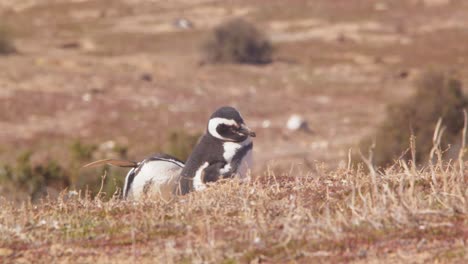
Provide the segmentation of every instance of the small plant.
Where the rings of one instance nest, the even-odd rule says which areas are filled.
[[[211,36],[203,45],[203,50],[206,61],[212,63],[237,63],[260,64],[271,63],[273,50],[271,43],[263,32],[259,31],[255,26],[241,19],[234,19],[224,23],[215,28]]]
[[[0,55],[5,55],[10,54],[16,52],[16,50],[13,44],[10,36],[5,28],[0,25]]]
[[[71,163],[70,166],[70,174],[71,186],[79,190],[88,190],[93,195],[94,195],[101,191],[105,194],[104,197],[109,199],[113,195],[117,188],[123,186],[124,176],[124,171],[106,166],[98,170],[82,170],[81,167],[85,164],[94,159],[99,148],[96,144],[85,143],[79,140],[75,140],[70,146]],[[112,147],[111,151],[117,155],[117,158],[126,158],[128,148],[125,146],[116,144]],[[101,190],[102,179],[101,176],[107,174]]]
[[[75,140],[70,146],[70,151],[73,159],[77,161],[88,161],[92,159],[93,155],[93,153],[97,150],[97,146],[93,144],[87,144],[83,143],[79,140]]]
[[[47,195],[48,191],[52,188],[59,192],[70,185],[68,174],[55,160],[48,160],[42,164],[34,165],[31,162],[32,152],[27,151],[18,156],[15,166],[4,166],[0,174],[0,178],[4,184],[9,184],[16,190],[24,193],[30,196],[33,201],[37,200]]]
[[[460,133],[463,127],[463,109],[468,108],[468,101],[462,91],[462,85],[460,81],[440,72],[427,72],[417,81],[416,85],[417,89],[414,95],[405,101],[389,106],[387,110],[387,116],[385,120],[378,129],[375,135],[374,163],[378,166],[386,166],[391,164],[400,156],[407,160],[411,158],[411,153],[407,150],[410,145],[410,138],[412,134],[415,138],[416,148],[416,160],[417,164],[424,163],[428,160],[430,151],[433,146],[433,133],[439,118],[443,118],[443,124],[446,128],[442,140],[441,149],[448,149],[450,145],[455,143],[461,138]],[[371,144],[372,140],[368,138],[361,143],[361,150],[367,150]]]

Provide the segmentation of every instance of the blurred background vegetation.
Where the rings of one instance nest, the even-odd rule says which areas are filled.
[[[466,85],[468,78],[467,15],[468,2],[462,1],[399,0],[393,1],[329,1],[265,2],[155,1],[33,1],[5,1],[0,3],[0,147],[0,190],[5,197],[20,201],[29,199],[36,201],[49,195],[56,196],[62,191],[86,190],[95,196],[101,186],[101,176],[106,174],[103,190],[107,197],[119,195],[127,170],[118,168],[80,169],[84,164],[98,159],[117,158],[139,161],[155,152],[164,152],[185,160],[206,128],[206,120],[213,110],[222,105],[232,105],[240,109],[249,125],[259,133],[255,141],[256,173],[262,174],[269,165],[276,171],[287,171],[294,164],[317,174],[317,163],[323,162],[332,168],[348,164],[348,150],[352,148],[354,164],[362,162],[358,152],[366,153],[374,142],[374,165],[382,170],[401,159],[411,159],[410,138],[414,136],[417,150],[415,157],[418,167],[428,163],[434,129],[440,117],[443,121],[444,132],[441,145],[446,159],[455,159],[462,146],[463,110],[467,108]]]
[[[48,158],[42,161],[35,162],[31,161],[32,151],[26,151],[20,154],[14,163],[0,166],[0,183],[4,191],[12,194],[10,198],[20,201],[27,197],[31,197],[31,201],[36,201],[47,196],[52,197],[56,197],[63,191],[78,190],[93,197],[100,191],[103,198],[110,198],[115,195],[120,196],[127,170],[123,169],[106,166],[100,169],[82,169],[82,166],[97,159],[109,158],[128,159],[127,154],[127,147],[118,145],[111,141],[105,143],[100,146],[93,144],[86,144],[79,140],[75,140],[69,147],[69,162],[64,164],[58,160]],[[161,148],[160,152],[169,153],[182,160],[186,160],[192,149],[201,135],[189,135],[181,131],[175,131],[170,133],[165,145]],[[103,183],[102,176],[105,176]]]

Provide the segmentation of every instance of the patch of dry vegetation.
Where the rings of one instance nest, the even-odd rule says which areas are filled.
[[[242,19],[234,19],[221,24],[213,30],[213,32],[203,45],[203,54],[206,62],[215,63],[234,63],[261,64],[270,63],[272,60],[273,47],[270,41],[265,34],[258,29],[252,24]]]
[[[421,170],[401,160],[401,164],[381,174],[366,173],[363,169],[344,168],[329,171],[318,165],[315,173],[294,172],[289,175],[275,175],[271,170],[251,183],[240,183],[236,181],[218,182],[205,191],[184,196],[167,203],[157,199],[149,199],[143,202],[133,203],[114,198],[108,201],[65,192],[58,200],[47,200],[35,205],[25,204],[17,206],[2,199],[0,217],[0,259],[11,261],[42,261],[47,263],[61,261],[84,262],[98,261],[156,263],[244,263],[265,261],[279,263],[294,261],[305,263],[321,260],[346,262],[356,260],[391,260],[405,262],[408,257],[415,261],[443,261],[467,259],[468,217],[468,205],[467,170],[462,166],[440,162]]]
[[[109,199],[116,190],[123,186],[124,180],[127,170],[106,166],[96,169],[82,169],[82,166],[94,160],[107,158],[128,159],[127,155],[128,147],[114,143],[110,146],[106,146],[106,142],[100,145],[75,140],[70,144],[68,156],[60,160],[50,158],[34,159],[35,153],[28,150],[18,155],[16,161],[9,164],[3,164],[0,160],[0,191],[2,196],[10,200],[21,201],[30,200],[35,202],[49,195],[56,197],[62,189],[89,191],[91,196],[95,196],[99,191],[101,179],[99,176],[105,172],[107,176],[102,191],[107,194],[105,198]],[[199,133],[191,134],[179,130],[175,130],[167,134],[166,144],[160,147],[159,152],[168,153],[185,161],[200,137]],[[69,161],[65,161],[68,157]]]
[[[442,119],[444,129],[440,144],[443,149],[449,149],[451,145],[453,151],[447,152],[446,159],[453,159],[453,153],[458,152],[455,147],[460,141],[463,124],[463,110],[468,108],[468,98],[463,94],[462,85],[460,81],[445,73],[433,71],[424,73],[416,83],[416,90],[415,94],[406,100],[389,106],[387,110],[387,116],[377,130],[374,136],[365,140],[361,144],[361,149],[368,149],[372,142],[375,141],[374,157],[374,161],[377,166],[388,166],[392,164],[400,158],[411,159],[413,154],[415,159],[418,164],[424,164],[428,160],[433,143],[433,130],[440,118]],[[418,151],[414,153],[408,151],[411,136],[413,136],[414,142]]]
[[[0,26],[0,55],[7,55],[16,52],[16,50],[12,42],[12,41],[11,37],[6,28],[1,25]]]

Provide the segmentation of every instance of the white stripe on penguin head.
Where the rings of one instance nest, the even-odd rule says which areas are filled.
[[[213,118],[209,120],[208,127],[208,133],[212,135],[212,136],[222,140],[228,141],[232,141],[234,140],[221,136],[217,131],[217,127],[222,124],[230,126],[237,125],[238,125],[236,121],[231,119],[220,118],[216,117],[218,118]]]

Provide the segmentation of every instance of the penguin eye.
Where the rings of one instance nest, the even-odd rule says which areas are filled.
[[[218,131],[221,133],[227,132],[229,130],[229,126],[225,125],[226,124],[222,124],[218,127]]]

